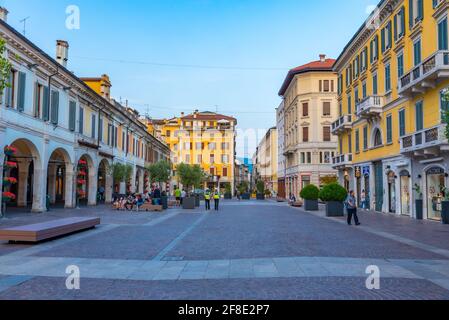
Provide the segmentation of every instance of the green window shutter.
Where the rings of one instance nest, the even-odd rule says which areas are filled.
[[[381,45],[382,53],[385,52],[386,48],[386,45],[385,40],[386,42],[385,35],[385,28],[381,30]]]
[[[424,130],[423,129],[424,126],[423,121],[423,102],[421,101],[417,103],[416,104],[415,110],[416,114],[416,131]]]
[[[399,133],[401,137],[405,135],[406,134],[405,123],[405,110],[401,110],[399,113]]]
[[[401,32],[400,36],[404,36],[405,34],[406,23],[405,20],[405,7],[402,7],[401,10],[401,23],[402,29],[401,27]]]
[[[418,8],[417,16],[417,20],[422,20],[424,16],[424,9],[423,0],[417,0],[418,2],[417,10]]]
[[[92,115],[91,120],[91,136],[94,140],[96,136],[96,116],[94,115]]]
[[[103,141],[103,120],[100,116],[99,119],[99,126],[98,139],[101,141]]]
[[[25,102],[26,82],[26,74],[22,72],[19,72],[18,75],[18,94],[17,107],[18,111],[23,112],[25,108]]]
[[[387,143],[391,143],[393,139],[392,138],[392,119],[391,115],[389,116],[387,116]]]
[[[395,16],[394,19],[394,38],[395,42],[397,41],[399,37],[398,30],[398,23],[397,25],[398,16],[399,14]]]
[[[387,29],[386,29],[388,32],[387,36],[388,42],[387,50],[388,48],[389,50],[392,46],[392,24],[390,20],[387,26]]]
[[[58,123],[59,111],[59,92],[57,91],[52,91],[51,94],[51,123],[55,125],[59,124]]]
[[[36,82],[34,86],[34,110],[33,114],[35,117],[39,117],[39,98],[39,84]]]
[[[75,131],[76,127],[76,104],[74,101],[70,101],[69,104],[69,130],[71,131]]]
[[[44,121],[48,121],[50,118],[49,110],[50,108],[49,104],[50,100],[49,93],[49,88],[45,86],[43,89],[43,119]]]
[[[448,22],[447,18],[444,18],[438,25],[438,44],[439,50],[448,50]]]
[[[79,133],[82,134],[84,133],[84,109],[80,107],[79,112]]]
[[[413,0],[409,0],[409,26],[410,30],[412,30],[414,25],[414,19],[413,4]]]

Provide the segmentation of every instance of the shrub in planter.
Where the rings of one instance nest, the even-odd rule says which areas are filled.
[[[2,195],[2,201],[7,202],[14,201],[16,198],[15,194],[14,194],[10,192],[3,192]]]
[[[306,211],[317,211],[319,208],[318,203],[319,195],[320,191],[319,188],[314,185],[309,185],[305,187],[304,187],[300,194],[301,198],[305,200],[304,206]]]
[[[256,184],[256,199],[259,200],[265,200],[265,194],[264,196],[265,186],[263,181],[258,181]]]
[[[187,209],[190,210],[195,209],[195,197],[187,197],[183,199],[183,209]]]
[[[344,216],[344,202],[347,197],[348,193],[347,193],[346,189],[338,184],[334,183],[325,186],[319,193],[319,198],[326,203],[326,216],[331,217],[335,217]]]

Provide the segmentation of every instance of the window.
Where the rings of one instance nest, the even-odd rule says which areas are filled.
[[[213,164],[215,163],[215,155],[214,154],[210,154],[210,163]]]
[[[197,163],[201,165],[202,163],[202,155],[198,155],[197,158]]]
[[[216,150],[216,143],[209,143],[208,147],[210,151],[211,150]]]
[[[323,159],[325,164],[330,164],[331,162],[331,152],[327,151],[325,152],[324,153],[324,159]]]
[[[96,115],[92,114],[91,119],[91,136],[94,140],[96,136]]]
[[[374,133],[374,147],[377,147],[382,146],[383,142],[382,144],[382,137],[380,129],[376,129]]]
[[[9,80],[8,82],[10,86],[6,88],[6,97],[5,104],[6,102],[6,107],[13,108],[15,107],[16,102],[17,78],[17,71],[13,70],[12,69],[9,75]]]
[[[391,21],[389,21],[387,25],[381,30],[381,43],[382,53],[384,53],[388,50],[391,49],[392,42],[392,38]]]
[[[76,102],[74,101],[70,101],[69,104],[69,130],[71,131],[75,131],[76,127]]]
[[[387,135],[387,143],[389,144],[393,142],[392,131],[392,116],[393,115],[389,114],[386,119]]]
[[[228,169],[227,168],[223,168],[223,177],[227,177],[228,175]]]
[[[308,103],[303,103],[302,105],[303,113],[302,111],[303,117],[308,117],[309,115],[309,107]]]
[[[185,158],[187,164],[190,164],[190,155],[186,155]]]
[[[168,130],[166,132],[166,137],[169,137],[167,138],[171,137],[171,132],[172,131]]]
[[[81,134],[85,133],[84,132],[84,110],[81,106],[79,109],[79,125],[78,132]],[[45,105],[44,103],[44,107],[45,109]]]
[[[416,40],[413,45],[414,51],[413,49],[414,57],[414,65],[416,66],[420,64],[422,59],[421,52],[421,39]]]
[[[349,115],[352,114],[352,104],[351,97],[349,94],[347,100],[348,113]]]
[[[360,66],[359,61],[359,57],[357,56],[354,61],[353,64],[353,75],[354,79],[357,79],[359,75]]]
[[[329,102],[324,102],[323,105],[323,116],[331,116],[331,103]]]
[[[330,142],[331,140],[331,127],[327,126],[323,127],[323,141],[326,142]]]
[[[378,40],[379,42],[378,35],[376,35],[372,40],[370,44],[370,49],[371,63],[373,63],[378,60],[379,54],[379,45]]]
[[[229,159],[228,155],[222,155],[221,159],[222,161],[222,163],[227,164],[229,163]]]
[[[416,131],[420,131],[423,130],[424,126],[423,113],[423,101],[420,101],[416,103],[415,108],[415,115]]]
[[[203,148],[203,144],[200,142],[196,142],[196,149],[197,151],[201,151]]]
[[[309,128],[307,127],[303,127],[303,142],[309,142]]]
[[[373,84],[371,85],[373,85],[372,92],[373,90],[373,95],[377,95],[378,93],[378,78],[377,73],[375,74],[373,74],[373,76],[372,80]]]
[[[391,68],[390,64],[389,64],[385,66],[385,92],[387,93],[391,91]]]
[[[446,112],[449,112],[449,89],[447,88],[440,92],[441,118],[444,123],[445,119],[445,116]]]
[[[307,157],[307,163],[310,164],[312,163],[312,157],[311,152],[308,152],[306,153]]]
[[[361,56],[361,71],[363,72],[367,70],[368,64],[368,48],[365,47],[360,56]]]
[[[350,133],[348,136],[348,153],[352,153],[352,136]]]
[[[367,96],[367,85],[365,80],[362,84],[362,99],[365,99]]]
[[[40,118],[42,114],[42,102],[43,90],[43,86],[37,82],[35,83],[34,102],[34,109],[33,116],[37,118]]]
[[[356,153],[359,153],[360,151],[360,133],[358,128],[355,132],[355,149]]]
[[[400,137],[401,137],[405,136],[406,132],[405,121],[405,110],[403,109],[399,111],[399,133]]]
[[[405,34],[405,7],[402,7],[399,12],[395,15],[394,20],[394,36],[395,42],[401,39]]]
[[[409,28],[412,29],[418,23],[423,19],[424,8],[423,3],[424,0],[409,0]]]
[[[363,129],[363,146],[364,150],[367,150],[368,148],[368,128],[366,125]]]
[[[357,88],[359,87],[355,88],[354,95],[354,103],[355,101],[354,105],[357,105],[359,101],[359,88]]]
[[[398,78],[400,79],[404,74],[404,57],[402,52],[401,54],[399,54],[397,58],[398,72]]]
[[[438,23],[438,46],[439,50],[448,50],[448,21],[446,16],[445,18]]]
[[[99,128],[98,137],[99,141],[103,142],[103,120],[100,115],[99,118]]]
[[[210,168],[210,175],[214,176],[215,174],[215,168]]]
[[[330,84],[329,80],[324,80],[323,83],[323,91],[326,92],[330,92]]]
[[[59,92],[55,90],[52,90],[51,95],[51,123],[55,125],[59,124],[58,123],[59,111]]]

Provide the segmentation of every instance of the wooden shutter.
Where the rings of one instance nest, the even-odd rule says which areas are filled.
[[[84,133],[84,109],[80,107],[79,112],[79,133],[82,134]]]
[[[423,0],[416,0],[418,1],[417,10],[418,8],[417,16],[417,20],[422,20],[424,16],[424,9]]]
[[[410,30],[412,30],[414,25],[414,18],[413,1],[415,0],[409,0],[409,26]]]
[[[50,110],[49,102],[50,104],[50,99],[49,94],[50,96],[49,89],[46,85],[43,89],[43,119],[44,121],[48,121],[50,119],[49,108]]]
[[[326,143],[327,142],[331,141],[331,132],[330,127],[326,126],[324,127],[323,128],[323,139]]]
[[[52,124],[56,125],[58,124],[59,108],[59,92],[57,91],[52,91],[51,94],[51,120]]]
[[[309,129],[308,127],[304,127],[303,130],[303,142],[308,142],[309,140]]]
[[[70,101],[69,104],[69,130],[71,131],[75,131],[76,127],[76,104],[74,101]]]
[[[39,111],[40,102],[39,85],[37,81],[34,86],[34,109],[33,113],[34,117],[38,118],[40,115],[40,109]]]
[[[18,75],[18,92],[17,107],[18,111],[23,112],[25,107],[25,99],[26,79],[26,74],[22,72],[19,72]]]

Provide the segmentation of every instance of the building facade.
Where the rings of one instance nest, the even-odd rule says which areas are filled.
[[[278,152],[277,150],[278,165],[277,163],[278,170],[277,174],[278,178],[278,197],[284,199],[288,198],[287,197],[285,186],[286,164],[286,159],[284,155],[284,144],[285,140],[284,125],[284,106],[283,101],[276,110],[276,126],[278,138]]]
[[[332,166],[332,157],[336,154],[338,139],[331,134],[332,123],[336,120],[338,115],[337,92],[337,74],[333,71],[334,59],[326,59],[326,55],[320,55],[320,60],[290,70],[278,94],[283,98],[283,112],[278,114],[284,119],[278,119],[278,123],[284,123],[284,143],[283,154],[285,158],[285,173],[286,195],[294,195],[298,198],[303,187],[309,184],[320,186],[322,177],[335,176],[337,172]]]
[[[278,194],[278,159],[277,155],[278,151],[278,136],[276,127],[274,127],[269,129],[258,145],[254,159],[256,162],[256,170],[257,180],[262,180],[265,184],[265,189],[270,191],[274,194]]]
[[[339,136],[339,154],[334,160],[335,168],[339,169],[340,180],[347,188],[356,190],[358,201],[362,205],[362,194],[366,194],[365,206],[377,211],[418,218],[415,201],[422,197],[415,191],[418,186],[422,191],[424,219],[441,220],[441,203],[448,185],[449,159],[449,146],[445,131],[446,126],[444,114],[448,109],[449,68],[448,1],[434,1],[412,0],[406,1],[384,0],[347,45],[334,66],[339,75],[339,102],[340,118],[334,125],[334,133]]]
[[[208,111],[202,112],[195,110],[192,114],[186,115],[183,112],[180,117],[162,120],[152,120],[148,121],[148,130],[151,130],[162,137],[170,148],[173,154],[173,162],[174,178],[171,185],[179,185],[176,175],[176,166],[182,163],[193,165],[197,164],[201,166],[205,173],[209,175],[209,179],[204,186],[205,188],[214,189],[218,187],[224,189],[227,183],[231,186],[231,190],[235,190],[235,161],[236,129],[237,121],[235,118]]]
[[[46,210],[47,195],[51,204],[72,208],[79,204],[96,205],[98,201],[98,192],[103,191],[103,201],[110,202],[114,192],[120,192],[121,181],[114,181],[109,169],[116,162],[132,165],[133,170],[130,181],[126,181],[129,192],[143,192],[145,188],[144,167],[159,158],[167,158],[171,155],[168,147],[149,134],[145,126],[132,114],[109,97],[110,83],[106,76],[102,77],[106,84],[96,91],[66,68],[68,57],[68,42],[57,40],[56,59],[52,58],[6,23],[7,11],[1,8],[3,20],[0,20],[0,37],[6,41],[6,51],[5,56],[12,64],[9,82],[11,86],[3,93],[0,106],[0,182],[5,177],[17,178],[17,183],[7,187],[3,185],[1,190],[15,194],[16,198],[10,205],[20,207],[29,207],[32,212],[42,212]],[[3,152],[8,145],[17,150],[15,154],[8,155]]]

